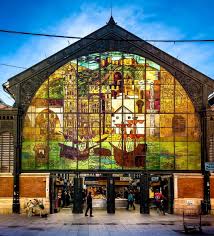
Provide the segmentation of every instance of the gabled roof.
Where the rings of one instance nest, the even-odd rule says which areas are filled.
[[[51,74],[57,69],[73,59],[96,52],[115,51],[119,51],[127,53],[131,53],[139,55],[149,59],[155,62],[163,67],[175,76],[190,96],[192,100],[196,104],[203,100],[202,98],[206,91],[207,97],[214,91],[214,80],[187,65],[182,62],[136,36],[116,24],[112,16],[108,23],[104,26],[80,40],[72,44],[35,65],[11,78],[3,85],[5,90],[13,96],[17,102],[26,107],[39,87],[45,80]]]

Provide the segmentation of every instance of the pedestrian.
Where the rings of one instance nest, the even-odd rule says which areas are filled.
[[[88,216],[88,213],[87,215],[89,208],[90,210],[90,217],[93,217],[92,212],[92,199],[91,192],[89,192],[87,198],[87,206],[85,214],[85,216]]]
[[[159,212],[162,212],[165,216],[165,214],[164,200],[166,200],[166,199],[162,193],[157,189],[154,195],[154,198],[155,204],[157,208],[157,212],[161,213]]]
[[[129,204],[132,208],[133,206],[134,211],[135,209],[134,200],[134,196],[131,190],[128,195],[127,206],[127,210],[129,210]]]
[[[66,191],[65,202],[66,200],[66,206],[69,206],[70,204],[70,195],[69,191]]]

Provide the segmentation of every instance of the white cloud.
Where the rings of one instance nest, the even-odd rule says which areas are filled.
[[[148,18],[152,18],[154,16],[144,14],[143,9],[139,11],[139,8],[131,6],[129,7],[125,7],[115,8],[113,12],[117,13],[114,20],[121,26],[144,39],[181,39],[186,37],[177,27],[169,27],[160,22],[145,23],[143,20]],[[106,24],[110,16],[110,11],[92,4],[90,7],[83,5],[80,12],[73,15],[66,19],[64,19],[55,26],[44,29],[44,32],[48,33],[59,34],[83,37]],[[0,62],[17,65],[25,67],[29,67],[65,47],[68,46],[68,39],[44,38],[34,37],[26,42],[25,45],[20,48],[14,53],[13,57],[0,57]],[[193,44],[159,44],[161,43],[155,45],[174,56],[207,75],[214,77],[213,69],[214,65],[213,59],[214,50],[211,45]],[[8,78],[22,71],[21,70],[8,67],[0,67],[0,82],[2,83],[6,82]],[[1,94],[1,98],[10,104],[12,103],[2,89]],[[76,40],[69,40],[70,44]]]

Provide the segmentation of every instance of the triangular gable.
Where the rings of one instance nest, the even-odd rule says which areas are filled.
[[[115,23],[112,17],[106,25],[82,39],[65,48],[21,73],[11,78],[4,85],[5,89],[14,97],[18,105],[22,106],[24,109],[27,107],[36,91],[47,78],[51,74],[57,69],[71,60],[90,53],[110,51],[121,51],[127,53],[131,53],[139,55],[149,59],[160,65],[170,72],[179,81],[186,91],[195,105],[195,107],[202,108],[205,104],[203,96],[208,97],[208,95],[214,91],[214,81],[208,77],[173,57],[122,28]]]

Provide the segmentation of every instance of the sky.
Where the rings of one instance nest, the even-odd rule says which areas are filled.
[[[113,16],[118,25],[144,39],[214,39],[214,31],[213,16],[214,0],[177,0],[173,1],[165,0],[118,0],[116,1],[112,0],[112,10]],[[111,4],[110,1],[100,0],[34,0],[5,0],[1,1],[0,16],[0,29],[52,34],[66,35],[83,37],[103,26],[108,22],[111,13],[110,8]],[[7,33],[0,33],[0,84],[4,83],[11,77],[23,71],[25,69],[10,67],[1,64],[8,64],[28,68],[72,43],[74,40],[6,34]],[[208,76],[214,79],[214,42],[212,43],[155,43],[154,45]],[[0,86],[0,98],[9,105],[13,105],[14,101],[8,94],[3,91],[2,86]]]

